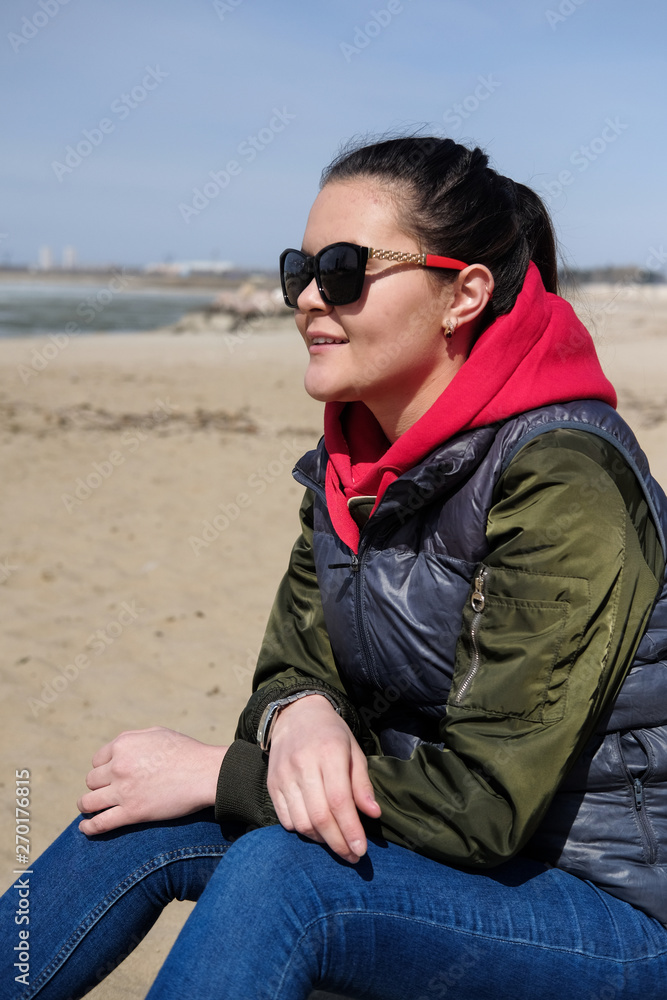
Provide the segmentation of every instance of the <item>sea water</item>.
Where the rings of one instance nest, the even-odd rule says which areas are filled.
[[[100,332],[120,332],[150,330],[172,324],[188,312],[206,307],[216,298],[215,290],[203,290],[131,288],[132,279],[120,274],[107,276],[93,283],[38,280],[22,282],[0,281],[0,337],[42,336],[51,333],[67,333],[71,335]]]

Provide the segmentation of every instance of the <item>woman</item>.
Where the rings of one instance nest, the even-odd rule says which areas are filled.
[[[29,878],[36,905],[29,978],[7,995],[47,999],[83,995],[127,954],[172,897],[199,899],[149,997],[304,998],[317,986],[372,998],[663,998],[666,979],[667,711],[667,596],[664,579],[667,505],[630,430],[615,413],[615,392],[602,373],[590,337],[557,292],[554,238],[545,208],[534,193],[491,170],[483,153],[444,139],[404,137],[343,154],[325,173],[307,225],[302,248],[281,255],[282,289],[308,351],[306,391],[326,403],[324,440],[297,464],[294,477],[307,489],[301,508],[302,530],[274,604],[257,668],[254,690],[230,747],[211,747],[161,728],[123,734],[96,754],[79,807],[86,816],[50,848]]]

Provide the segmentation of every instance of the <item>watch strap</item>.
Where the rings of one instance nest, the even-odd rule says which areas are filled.
[[[257,743],[264,752],[268,752],[270,746],[272,729],[281,709],[306,696],[317,694],[327,699],[334,709],[340,715],[340,708],[333,697],[321,690],[305,689],[269,703],[262,714],[257,731]]]

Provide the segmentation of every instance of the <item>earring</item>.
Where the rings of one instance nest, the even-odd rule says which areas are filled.
[[[445,338],[449,340],[452,339],[455,328],[451,322],[447,322],[445,329]]]

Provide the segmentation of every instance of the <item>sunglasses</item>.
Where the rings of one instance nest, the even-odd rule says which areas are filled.
[[[468,265],[456,259],[423,253],[414,253],[376,249],[345,242],[338,242],[325,247],[312,257],[296,249],[285,249],[280,257],[280,278],[285,304],[292,308],[297,308],[298,298],[312,280],[316,279],[318,291],[325,302],[334,306],[349,304],[359,299],[362,292],[367,261],[374,258],[415,264],[426,267],[462,270]]]

